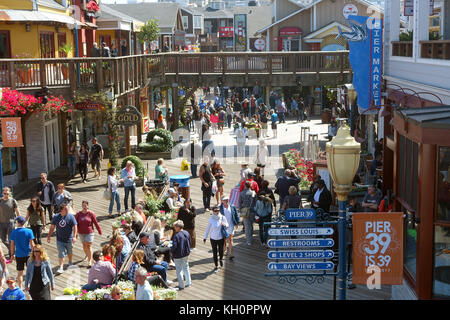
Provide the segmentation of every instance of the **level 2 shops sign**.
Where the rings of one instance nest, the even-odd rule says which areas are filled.
[[[118,125],[131,126],[140,124],[142,117],[141,113],[138,111],[136,107],[132,106],[125,106],[121,108],[120,108],[116,116],[116,121]]]

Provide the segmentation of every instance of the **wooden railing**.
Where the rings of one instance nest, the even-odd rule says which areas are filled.
[[[421,57],[424,58],[450,60],[450,40],[434,40],[432,41],[420,41],[421,47]]]
[[[411,57],[413,56],[413,42],[411,41],[393,41],[392,44],[392,56]]]
[[[73,92],[79,88],[87,88],[91,87],[99,90],[110,87],[114,88],[115,95],[124,94],[146,83],[149,78],[170,75],[247,74],[274,74],[312,72],[328,72],[341,73],[351,71],[348,59],[348,51],[330,52],[302,51],[304,52],[272,52],[250,53],[223,52],[219,53],[170,53],[119,57],[115,58],[75,58],[53,59],[0,59],[0,87],[9,87],[13,89],[25,89],[45,86],[50,87],[69,87]]]

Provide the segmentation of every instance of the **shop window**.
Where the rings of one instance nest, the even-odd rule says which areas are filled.
[[[11,54],[10,41],[9,31],[4,31],[0,30],[0,58],[11,58]]]
[[[55,58],[55,48],[54,33],[52,32],[41,32],[40,35],[40,42],[41,58]]]
[[[450,147],[440,147],[438,150],[438,160],[436,209],[434,236],[434,255],[433,286],[433,297],[450,299]]]
[[[63,51],[61,51],[61,48],[67,43],[66,38],[66,33],[58,33],[58,50],[60,50],[59,53],[59,57],[67,57],[66,53]]]

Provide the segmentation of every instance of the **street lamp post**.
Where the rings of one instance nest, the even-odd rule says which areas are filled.
[[[351,188],[353,179],[358,169],[359,163],[361,146],[350,134],[350,129],[347,125],[343,125],[338,130],[337,134],[332,140],[326,144],[327,159],[327,163],[329,171],[334,183],[334,188],[338,196],[339,214],[338,228],[339,232],[339,257],[340,257],[338,269],[338,296],[339,300],[346,300],[346,281],[347,277],[346,266],[346,210],[347,196]]]

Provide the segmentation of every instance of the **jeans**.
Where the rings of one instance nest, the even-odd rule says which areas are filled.
[[[74,155],[70,155],[72,156],[68,156],[68,164],[67,162],[69,176],[75,176],[76,170],[76,156]]]
[[[227,120],[228,128],[231,128],[232,119],[232,115],[227,115]]]
[[[129,210],[128,209],[128,198],[130,191],[131,193],[131,206],[133,210],[135,207],[135,198],[136,186],[134,185],[132,186],[126,187],[126,186],[124,187],[125,191],[125,195],[124,200],[125,211]]]
[[[33,233],[35,239],[34,240],[36,243],[41,245],[42,244],[41,239],[42,230],[43,226],[41,225],[35,225],[30,227]]]
[[[190,164],[191,168],[191,173],[192,177],[197,177],[197,166],[199,165],[194,164]]]
[[[120,203],[120,199],[118,191],[113,191],[111,195],[111,198],[109,206],[109,214],[112,214],[114,203],[115,200],[116,204],[117,212],[120,213],[121,211],[120,212],[121,207]]]
[[[211,239],[210,240],[213,252],[213,257],[215,266],[218,267],[218,253],[219,255],[219,259],[221,267],[223,264],[222,259],[223,261],[223,251],[225,239],[223,238],[219,240],[215,240]]]
[[[280,112],[279,114],[278,112],[279,119],[279,123],[285,123],[285,114],[284,112]]]
[[[178,285],[180,289],[185,287],[183,279],[183,274],[186,282],[186,286],[190,286],[192,283],[191,284],[191,279],[188,260],[189,256],[188,256],[181,258],[177,259],[173,259],[176,267],[176,272],[178,281]]]
[[[50,204],[46,205],[42,204],[43,209],[44,211],[44,215],[46,210],[47,210],[49,218],[48,223],[51,223],[53,216],[53,206]]]
[[[0,237],[3,242],[8,249],[8,252],[10,252],[10,235],[12,231],[14,228],[14,223],[12,222],[8,222],[4,223],[0,223]]]
[[[245,233],[247,244],[251,244],[252,240],[253,230],[253,223],[250,216],[246,218],[241,219],[243,220],[244,227],[245,229]]]
[[[265,217],[260,217],[258,222],[259,226],[259,234],[261,242],[264,244],[266,243],[268,236],[268,227],[266,226],[264,226],[264,222],[270,222],[271,220],[271,216],[269,215]]]
[[[167,281],[167,275],[168,263],[162,260],[160,265],[156,264],[155,264],[148,270],[151,272],[156,272],[161,276],[164,281]]]

